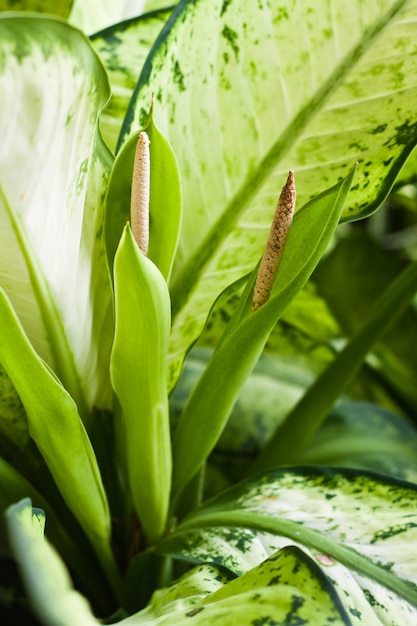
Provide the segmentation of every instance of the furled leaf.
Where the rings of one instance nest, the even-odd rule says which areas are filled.
[[[181,191],[177,163],[171,147],[156,125],[154,119],[154,111],[152,106],[148,121],[143,130],[147,132],[150,142],[150,187],[149,216],[150,224],[148,256],[158,268],[168,282],[174,260],[180,232],[181,218]],[[105,232],[109,265],[113,266],[114,256],[126,221],[130,219],[130,207],[133,166],[138,135],[134,134],[122,148],[116,158],[110,179],[106,203],[106,217]]]
[[[251,310],[254,284],[257,268],[249,279],[238,306],[227,327],[221,342],[193,391],[184,409],[173,439],[173,497],[177,496],[188,482],[202,466],[220,436],[243,384],[255,366],[271,331],[282,314],[307,281],[323,254],[335,230],[354,176],[354,168],[341,183],[320,194],[297,214],[292,224],[278,274],[273,287],[270,299],[253,314]]]
[[[112,96],[101,117],[100,125],[104,138],[111,149],[115,150],[123,120],[127,111],[131,97],[135,88],[147,55],[165,23],[172,12],[171,8],[143,15],[137,18],[115,24],[91,36],[91,44],[99,56],[107,71],[111,87]]]
[[[166,357],[170,327],[170,303],[168,290],[163,277],[154,264],[142,254],[133,237],[130,227],[126,226],[116,253],[114,265],[114,278],[116,321],[115,338],[111,356],[111,376],[113,387],[121,407],[123,424],[121,428],[131,491],[135,508],[149,541],[155,541],[164,532],[167,520],[171,479],[171,452],[167,388],[166,383]]]
[[[83,418],[88,423],[92,405],[109,406],[111,401],[108,368],[112,331],[111,291],[105,256],[102,225],[104,192],[110,167],[110,156],[97,133],[98,117],[110,94],[105,72],[84,36],[62,21],[40,16],[20,17],[0,14],[0,88],[1,92],[0,129],[2,144],[0,159],[0,284],[9,295],[31,341],[44,360],[53,368],[76,401]]]
[[[27,415],[29,432],[46,462],[63,497],[83,528],[100,557],[108,566],[112,561],[109,553],[110,529],[110,516],[107,501],[93,449],[87,435],[74,402],[55,376],[35,352],[24,333],[4,292],[0,289],[0,327],[5,330],[0,336],[0,361],[21,399]]]
[[[279,548],[295,543],[309,553],[334,586],[354,625],[378,623],[379,617],[384,625],[395,614],[397,623],[413,624],[417,617],[417,567],[414,548],[417,537],[417,490],[415,486],[376,475],[322,468],[292,468],[273,471],[235,486],[207,503],[178,526],[177,531],[161,544],[160,550],[189,560],[219,564],[239,574],[253,567],[253,557],[246,561],[246,555],[254,554],[254,546],[261,546],[265,554],[270,554]],[[236,552],[240,552],[240,560],[229,558]]]
[[[180,166],[184,195],[184,221],[172,283],[173,331],[171,350],[172,378],[176,378],[183,355],[201,331],[211,305],[224,288],[253,269],[263,248],[282,178],[289,169],[295,170],[300,205],[323,189],[337,182],[357,159],[361,165],[350,203],[345,209],[344,219],[355,219],[376,209],[388,192],[417,138],[417,116],[415,107],[417,58],[414,33],[417,7],[416,0],[356,0],[347,8],[342,4],[335,7],[327,0],[313,0],[286,7],[282,2],[196,1],[181,2],[165,27],[144,67],[123,131],[122,142],[145,121],[152,93],[158,105],[158,122],[174,148]]]

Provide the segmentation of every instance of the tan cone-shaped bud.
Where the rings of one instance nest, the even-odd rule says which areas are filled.
[[[138,140],[135,155],[132,179],[131,202],[131,227],[136,242],[144,255],[147,256],[149,241],[149,209],[150,187],[150,163],[149,138],[146,132],[140,132]]]
[[[282,190],[277,206],[271,227],[265,250],[259,269],[254,289],[252,311],[256,311],[269,299],[274,281],[277,274],[292,221],[295,207],[296,197],[296,192],[294,178],[294,172],[290,170],[287,181]]]

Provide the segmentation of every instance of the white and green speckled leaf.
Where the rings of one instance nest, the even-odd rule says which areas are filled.
[[[234,626],[239,623],[248,626],[291,626],[297,624],[303,624],[313,626],[351,626],[351,622],[337,595],[315,562],[299,549],[295,547],[286,547],[240,577],[225,584],[225,575],[212,568],[205,566],[193,570],[177,583],[173,588],[156,593],[148,608],[120,623],[133,626],[152,626],[157,623],[163,626],[180,625],[184,624]]]
[[[180,165],[184,195],[183,229],[172,281],[173,315],[172,359],[177,364],[203,327],[208,308],[225,287],[254,268],[263,248],[278,194],[289,168],[295,170],[300,207],[310,197],[338,181],[359,160],[358,176],[343,217],[353,220],[376,209],[388,192],[406,158],[417,141],[417,115],[414,103],[417,92],[416,0],[355,0],[347,5],[326,0],[304,2],[217,0],[191,0],[179,3],[146,62],[123,131],[122,142],[146,120],[151,95],[155,94],[159,126],[172,144]]]
[[[171,8],[143,15],[137,18],[119,23],[91,36],[91,44],[99,56],[107,71],[112,91],[112,96],[101,117],[100,126],[104,137],[107,143],[113,151],[116,147],[121,127],[142,68],[152,46],[168,18],[172,12]]]
[[[54,370],[76,401],[83,418],[87,423],[92,405],[109,406],[111,401],[108,367],[112,330],[111,287],[106,263],[102,224],[104,193],[112,160],[97,131],[99,115],[109,97],[109,88],[105,71],[84,36],[63,21],[41,16],[10,16],[0,14],[0,83],[1,87],[0,130],[2,145],[0,156],[0,284],[8,294],[31,341],[40,355]]]
[[[217,563],[238,574],[253,567],[258,554],[259,562],[276,550],[288,545],[296,544],[311,555],[334,586],[354,625],[373,625],[414,624],[417,618],[417,562],[415,556],[415,547],[417,539],[417,488],[411,484],[371,474],[325,468],[295,468],[274,471],[241,483],[208,502],[197,512],[188,516],[173,535],[160,546],[162,551],[182,555],[187,560]]]

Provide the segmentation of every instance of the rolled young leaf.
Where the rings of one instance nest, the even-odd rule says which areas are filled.
[[[124,230],[114,261],[114,279],[116,320],[115,337],[111,357],[111,378],[113,387],[121,407],[123,431],[127,468],[134,506],[148,541],[152,543],[160,537],[166,527],[171,480],[171,453],[166,375],[166,359],[170,328],[170,300],[167,286],[164,279],[154,264],[142,254],[135,242],[129,224]]]
[[[154,110],[152,105],[149,117],[143,129],[148,135],[150,142],[150,189],[149,216],[150,226],[148,255],[168,282],[177,249],[181,223],[181,187],[176,157],[170,145],[155,123],[154,118]],[[105,234],[109,265],[112,266],[115,253],[124,227],[129,216],[129,207],[131,194],[133,165],[138,136],[136,132],[124,145],[116,158],[113,170],[110,177],[106,203],[107,204]]]

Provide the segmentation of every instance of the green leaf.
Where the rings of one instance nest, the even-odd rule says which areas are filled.
[[[112,560],[110,549],[110,517],[107,501],[93,449],[87,435],[74,402],[51,371],[35,352],[27,338],[4,292],[0,289],[0,327],[6,330],[0,336],[0,361],[21,399],[27,415],[29,431],[53,476],[57,485],[69,507],[80,523],[106,568],[111,570]]]
[[[259,562],[279,548],[296,544],[310,555],[328,578],[349,614],[353,624],[377,624],[379,617],[384,624],[385,616],[395,616],[396,623],[414,623],[417,615],[417,567],[413,549],[417,538],[417,489],[409,483],[404,483],[376,475],[323,468],[293,468],[273,471],[235,486],[210,501],[180,524],[175,533],[160,545],[161,553],[181,555],[187,560],[216,563],[240,574],[254,566],[254,550]],[[240,563],[228,556],[240,552]]]
[[[132,497],[136,511],[149,541],[153,542],[164,532],[167,521],[171,476],[171,452],[167,388],[166,383],[166,358],[170,327],[170,303],[168,289],[162,276],[154,264],[142,254],[133,238],[130,227],[126,226],[116,253],[114,265],[114,277],[116,320],[115,338],[111,356],[111,380],[122,410],[124,447]]]
[[[56,552],[43,536],[45,521],[43,511],[32,508],[30,499],[26,499],[10,507],[6,513],[7,528],[14,555],[18,563],[29,598],[36,614],[45,626],[72,626],[76,624],[80,626],[96,626],[99,622],[94,617],[85,598],[73,588],[70,576],[64,564]]]
[[[52,14],[65,18],[67,18],[73,4],[73,0],[0,0],[0,11],[23,11],[40,12]]]
[[[412,262],[389,286],[374,303],[358,330],[343,349],[319,376],[278,428],[267,444],[254,464],[254,470],[258,471],[268,468],[293,462],[300,450],[302,450],[325,418],[340,395],[351,382],[367,354],[382,334],[405,309],[417,291],[417,262]]]
[[[325,0],[311,0],[287,8],[280,2],[236,2],[190,0],[179,4],[157,41],[143,69],[122,136],[122,142],[145,121],[152,93],[158,104],[158,123],[173,147],[179,163],[183,186],[184,214],[182,233],[172,282],[173,326],[171,345],[171,379],[176,379],[185,352],[202,330],[209,308],[227,286],[252,270],[263,248],[282,178],[289,169],[295,170],[300,206],[323,189],[335,184],[357,160],[361,165],[350,203],[345,209],[344,219],[356,219],[375,210],[384,199],[417,139],[416,82],[417,61],[414,35],[416,0],[355,0],[347,10],[342,4],[333,11]]]
[[[351,626],[351,623],[337,596],[323,574],[314,562],[300,550],[294,547],[288,547],[237,579],[222,585],[225,577],[215,570],[206,566],[197,568],[185,576],[171,589],[158,592],[148,608],[140,613],[122,622],[122,624],[141,625],[161,624],[163,626],[192,623],[201,625],[220,624],[224,626],[231,626],[236,624],[290,626],[294,624],[329,625]],[[216,585],[218,590],[211,591]]]
[[[341,183],[321,194],[303,208],[296,216],[292,224],[278,274],[269,301],[253,314],[251,310],[254,278],[250,278],[240,304],[227,327],[222,341],[194,389],[184,409],[173,439],[173,498],[175,498],[201,467],[220,436],[244,382],[253,369],[275,324],[287,307],[307,281],[323,254],[337,226],[354,174],[354,168]]]
[[[40,16],[18,17],[0,15],[0,90],[2,94],[0,117],[0,133],[3,139],[0,160],[0,285],[5,288],[33,345],[45,361],[52,367],[76,401],[83,419],[88,424],[92,405],[109,406],[111,401],[108,367],[112,333],[111,286],[104,258],[103,215],[103,197],[111,162],[110,156],[97,132],[98,117],[110,94],[105,72],[84,36],[62,21]]]
[[[397,253],[385,249],[362,230],[358,233],[356,229],[347,236],[341,239],[337,246],[318,268],[314,279],[346,336],[350,337],[357,331],[377,297],[400,272],[404,265],[404,252]],[[411,305],[403,312],[398,320],[394,320],[391,326],[378,341],[373,350],[372,365],[384,382],[387,389],[393,391],[415,415],[417,411],[417,392],[415,381],[417,374],[417,356],[413,346],[417,340],[417,313]]]
[[[148,121],[144,128],[150,138],[150,202],[149,211],[150,226],[148,255],[168,282],[177,247],[181,221],[181,191],[177,164],[172,149],[155,124],[152,105]],[[134,134],[124,145],[116,158],[110,179],[106,202],[107,206],[105,231],[109,266],[113,265],[114,255],[124,227],[130,216],[130,206],[133,166],[138,134]]]
[[[163,26],[172,12],[172,8],[165,9],[147,14],[111,26],[91,37],[91,42],[107,71],[111,87],[112,97],[100,118],[100,128],[109,147],[114,151],[118,140],[122,123],[126,113],[141,70],[152,46]]]

